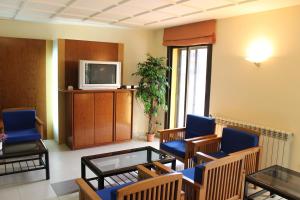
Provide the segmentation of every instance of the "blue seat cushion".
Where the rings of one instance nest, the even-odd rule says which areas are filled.
[[[41,136],[39,132],[34,128],[35,129],[28,129],[16,131],[7,131],[6,133],[7,137],[5,141],[5,143],[10,143],[8,144],[16,143],[32,141],[35,141],[41,139]]]
[[[187,139],[195,137],[206,136],[204,135],[214,134],[215,130],[215,120],[212,118],[205,117],[188,114],[187,116],[186,127],[186,133],[185,138]]]
[[[35,110],[17,110],[15,111],[6,111],[2,112],[3,121],[4,125],[4,130],[5,132],[9,131],[13,131],[27,129],[31,129],[35,128],[35,117],[36,115]]]
[[[185,156],[185,142],[182,140],[176,140],[172,141],[163,143],[160,144],[160,149],[161,149],[170,153],[179,157],[184,158]]]
[[[131,183],[127,183],[120,185],[118,185],[113,187],[107,188],[100,190],[96,191],[96,193],[102,198],[100,199],[107,200],[116,200],[117,198],[117,191],[122,188],[129,185],[133,184],[133,182],[129,182]]]
[[[189,168],[185,169],[181,171],[178,172],[180,172],[186,177],[192,180],[194,180],[195,174],[195,168]]]
[[[200,184],[202,184],[202,180],[203,174],[205,167],[206,163],[202,163],[204,164],[197,165],[196,167],[192,168],[188,168],[184,170],[180,171],[184,176],[189,178],[190,179],[191,179]]]
[[[224,128],[223,130],[221,144],[221,151],[222,151],[228,154],[239,151],[249,148],[258,146],[259,142],[259,138],[257,135],[240,130],[231,128]]]

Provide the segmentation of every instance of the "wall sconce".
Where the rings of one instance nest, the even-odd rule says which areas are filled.
[[[253,63],[257,66],[259,67],[261,63],[262,62],[266,60],[271,56],[272,52],[272,46],[270,42],[268,40],[264,39],[259,39],[252,42],[247,49],[246,54],[246,60],[247,60]]]

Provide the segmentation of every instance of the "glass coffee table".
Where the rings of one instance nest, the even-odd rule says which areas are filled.
[[[50,176],[49,173],[49,157],[48,150],[42,140],[27,142],[23,143],[9,144],[4,144],[3,148],[0,152],[0,176],[8,175],[12,174],[32,171],[45,169],[46,180],[48,180]]]
[[[280,166],[276,165],[267,168],[259,171],[246,177],[245,194],[245,199],[252,199],[268,191],[273,195],[275,194],[287,199],[292,200],[300,200],[300,173]],[[249,196],[247,195],[248,183],[251,183],[264,189],[263,190]]]
[[[152,166],[152,163],[156,161],[164,164],[171,163],[172,169],[176,170],[175,169],[176,165],[176,160],[174,157],[160,151],[150,146],[144,147],[119,151],[89,156],[85,156],[81,158],[81,176],[90,186],[96,190],[102,189],[105,187],[110,187],[114,185],[122,183],[135,182],[137,178],[136,170],[137,165],[143,165],[146,167]],[[88,178],[86,172],[86,167],[93,172],[94,177]],[[90,182],[97,180],[97,188]]]

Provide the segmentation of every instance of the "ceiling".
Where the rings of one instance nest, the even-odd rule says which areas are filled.
[[[76,24],[104,26],[102,25],[118,26],[148,28],[155,28],[168,27],[183,24],[210,19],[216,19],[258,12],[291,6],[300,4],[300,0],[0,0],[0,18],[7,19],[53,23]]]

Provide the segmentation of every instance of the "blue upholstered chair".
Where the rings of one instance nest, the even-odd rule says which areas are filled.
[[[7,110],[3,110],[2,115],[4,127],[4,131],[7,136],[5,143],[19,143],[31,141],[40,140],[43,132],[43,124],[41,120],[36,116],[36,111],[31,109],[5,109]]]
[[[192,141],[197,140],[208,138],[216,137],[215,132],[215,120],[212,118],[204,117],[193,115],[187,115],[186,124],[186,128],[180,128],[170,129],[159,131],[160,135],[160,149],[176,157],[176,158],[184,163],[185,169],[192,165],[192,157],[194,156],[194,152],[192,148]]]
[[[160,196],[163,194],[170,199],[175,200],[179,200],[183,199],[184,195],[181,191],[182,185],[182,174],[178,173],[173,173],[160,176],[154,172],[149,170],[142,166],[138,166],[139,177],[142,177],[142,179],[135,183],[128,183],[107,188],[101,190],[95,191],[82,179],[77,179],[76,181],[79,186],[80,190],[80,200],[120,200],[139,199],[143,200],[152,199],[167,199]]]
[[[222,137],[211,138],[197,141],[193,141],[193,145],[194,151],[201,151],[199,152],[195,153],[194,162],[200,163],[218,159],[226,157],[230,155],[241,155],[241,154],[245,156],[245,167],[246,175],[253,173],[257,171],[259,167],[261,147],[259,145],[259,133],[249,130],[236,127],[231,128],[223,128]]]
[[[185,193],[185,199],[190,200],[219,200],[232,199],[243,200],[243,193],[245,178],[244,161],[245,157],[242,155],[231,155],[226,157],[205,163],[196,166],[192,168],[188,168],[178,172],[183,174],[183,190]],[[166,167],[159,163],[154,163],[156,170],[160,172],[160,174],[171,173],[172,171],[170,168],[166,170]]]

